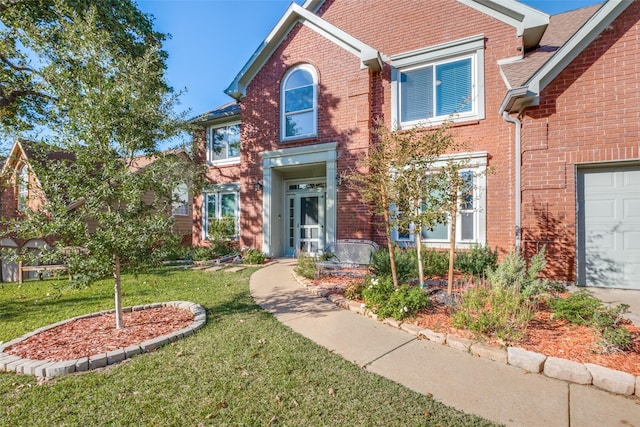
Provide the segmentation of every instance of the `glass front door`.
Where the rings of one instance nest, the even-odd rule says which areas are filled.
[[[314,256],[324,249],[324,193],[315,192],[311,193],[291,194],[287,196],[287,210],[288,214],[287,229],[288,255],[292,256],[302,253],[309,255]]]

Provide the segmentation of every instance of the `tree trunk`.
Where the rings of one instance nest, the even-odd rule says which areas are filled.
[[[457,201],[458,197],[457,193],[458,189],[457,180],[454,184],[452,192],[453,194],[451,195],[454,201],[452,205],[451,218],[451,234],[450,239],[449,260],[448,281],[447,294],[450,295],[452,294],[453,286],[453,274],[454,270],[455,250],[456,225],[457,213]]]
[[[121,290],[121,284],[120,263],[120,259],[118,254],[114,254],[114,260],[113,275],[114,279],[115,301],[115,307],[116,329],[121,329],[123,325],[122,315]]]
[[[420,289],[424,289],[424,271],[422,261],[422,256],[421,233],[421,226],[419,226],[414,230],[416,238],[416,247],[418,264],[419,280]]]
[[[398,287],[398,282],[393,244],[391,237],[391,231],[389,217],[389,209],[388,202],[386,194],[384,190],[384,186],[381,186],[381,194],[383,210],[383,216],[385,224],[385,229],[387,236],[387,241],[390,259],[390,264],[392,276],[394,287]]]

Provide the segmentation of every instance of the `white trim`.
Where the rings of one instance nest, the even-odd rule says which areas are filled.
[[[514,112],[519,112],[526,107],[538,105],[541,92],[577,57],[628,7],[632,4],[632,0],[607,0],[589,19],[549,60],[545,62],[539,70],[526,82],[522,88],[516,88],[507,92],[498,111],[501,115],[503,111]]]
[[[613,22],[626,8],[632,4],[632,0],[609,0],[559,49],[534,75],[527,83],[530,90],[538,94],[585,49],[591,44],[593,40]]]
[[[240,160],[241,140],[239,143],[238,156],[229,157],[222,159],[213,160],[213,133],[216,129],[227,128],[232,126],[239,125],[241,130],[241,120],[235,120],[227,122],[208,126],[206,128],[205,154],[207,166],[223,166],[235,164],[239,164]],[[228,155],[228,149],[229,145],[227,140],[226,143],[227,157]]]
[[[527,49],[537,46],[541,39],[550,21],[550,16],[545,13],[514,0],[457,0],[461,3],[515,28],[517,32],[517,36],[522,36],[523,46]]]
[[[261,152],[263,171],[263,219],[263,229],[262,233],[263,251],[267,256],[278,256],[282,254],[275,253],[274,237],[272,235],[272,221],[277,221],[275,214],[282,200],[276,200],[271,196],[278,191],[274,186],[275,181],[273,171],[286,166],[301,166],[315,164],[325,164],[326,194],[325,201],[326,205],[325,226],[326,246],[336,242],[337,222],[337,145],[336,141],[331,143],[318,144],[287,148],[265,152]],[[283,196],[285,192],[281,192]]]
[[[241,232],[240,227],[240,185],[236,183],[229,184],[211,185],[202,190],[202,203],[201,207],[202,221],[202,241],[209,241],[208,231],[209,219],[207,208],[208,203],[207,198],[208,195],[216,195],[215,218],[219,220],[220,216],[221,196],[225,194],[235,194],[235,210],[234,214],[235,228],[235,234],[231,240],[238,240]]]
[[[256,75],[272,55],[291,30],[299,22],[311,29],[332,42],[352,53],[360,59],[362,70],[367,68],[373,71],[380,71],[383,66],[381,55],[378,51],[326,21],[296,3],[292,3],[278,22],[252,56],[225,91],[230,96],[238,100],[242,99],[246,94],[246,89]]]

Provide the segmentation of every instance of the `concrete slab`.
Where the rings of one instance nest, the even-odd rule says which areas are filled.
[[[449,347],[424,340],[412,342],[396,350],[390,355],[381,358],[367,367],[369,371],[385,376],[415,391],[426,394],[432,394],[435,399],[465,412],[475,414],[496,422],[512,426],[552,427],[557,426],[565,427],[569,425],[567,405],[568,385],[563,382],[550,379],[540,375],[531,375],[520,369],[474,356]]]
[[[640,426],[640,402],[638,399],[628,398],[591,387],[574,384],[570,384],[570,414],[572,426],[589,427],[616,426]]]

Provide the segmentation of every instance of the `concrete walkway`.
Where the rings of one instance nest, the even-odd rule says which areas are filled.
[[[432,395],[434,399],[465,412],[475,414],[490,420],[510,426],[561,426],[590,427],[613,426],[640,427],[640,401],[586,386],[570,383],[531,373],[509,365],[474,356],[464,352],[426,340],[418,340],[416,336],[361,315],[340,308],[323,298],[314,296],[301,287],[292,276],[295,260],[283,259],[254,273],[250,281],[251,294],[257,303],[293,330],[371,372],[381,375],[420,393]]]

